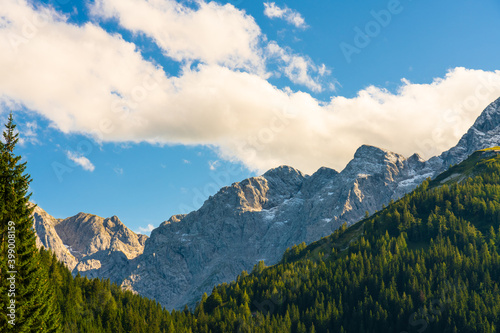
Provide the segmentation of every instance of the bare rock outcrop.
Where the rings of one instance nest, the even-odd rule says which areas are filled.
[[[147,236],[134,233],[129,229],[115,216],[108,218],[103,218],[95,215],[83,213],[64,219],[56,219],[39,207],[35,207],[33,215],[34,219],[34,226],[37,236],[37,245],[52,249],[58,258],[74,273],[78,272],[89,277],[106,277],[120,283],[127,274],[131,260],[142,254]]]
[[[186,215],[175,215],[155,229],[148,240],[131,232],[115,217],[105,219],[82,213],[64,220],[55,220],[45,217],[47,226],[38,226],[37,231],[42,242],[57,249],[58,256],[69,262],[72,256],[78,261],[74,269],[90,276],[109,278],[127,288],[158,301],[168,309],[181,308],[186,304],[194,305],[204,292],[209,292],[217,284],[234,280],[242,270],[250,270],[261,259],[268,265],[278,263],[286,248],[302,242],[308,243],[330,234],[344,223],[352,224],[362,219],[366,211],[370,214],[411,191],[427,178],[432,178],[447,169],[450,164],[457,164],[479,149],[500,145],[500,98],[489,105],[455,147],[426,161],[416,154],[407,158],[401,155],[365,144],[356,151],[351,162],[340,172],[324,167],[309,176],[289,166],[283,166],[270,170],[261,176],[250,178],[223,188],[205,202],[201,208]],[[53,236],[53,229],[69,249],[69,256]]]
[[[428,178],[432,178],[447,169],[449,165],[461,162],[475,151],[500,144],[500,99],[490,104],[456,146],[443,154],[426,161],[416,154],[408,158],[392,152],[368,145],[361,146],[356,152],[352,161],[340,172],[324,167],[309,177],[291,167],[283,166],[271,170],[259,177],[250,178],[221,189],[217,194],[207,200],[199,210],[180,216],[174,216],[152,232],[143,254],[134,261],[131,274],[123,280],[123,285],[144,295],[156,299],[169,309],[182,307],[186,304],[193,305],[201,296],[203,292],[209,292],[214,285],[234,280],[242,270],[250,270],[260,259],[269,264],[277,264],[286,248],[304,241],[308,243],[330,234],[345,222],[351,224],[361,220],[366,212],[372,213],[409,192]]]

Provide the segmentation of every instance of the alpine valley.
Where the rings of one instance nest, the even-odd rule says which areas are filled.
[[[50,249],[73,273],[110,280],[126,289],[158,301],[167,309],[179,309],[188,304],[191,308],[217,285],[235,280],[242,271],[250,271],[262,260],[267,266],[279,263],[286,249],[298,244],[309,244],[333,233],[345,224],[349,226],[374,213],[412,191],[429,178],[433,179],[453,165],[457,165],[479,150],[500,145],[500,97],[487,107],[455,147],[426,161],[416,154],[409,157],[364,144],[355,152],[354,157],[341,172],[323,166],[312,175],[306,175],[290,166],[282,166],[269,170],[261,176],[250,178],[223,188],[205,202],[201,208],[188,214],[172,216],[151,232],[151,237],[136,234],[126,227],[117,217],[103,218],[91,214],[81,213],[65,219],[56,219],[39,207],[34,210],[34,227],[38,236],[37,245]],[[452,179],[461,173],[449,174],[443,181]]]

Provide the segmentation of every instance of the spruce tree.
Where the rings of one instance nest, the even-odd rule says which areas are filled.
[[[2,332],[6,330],[8,318],[7,315],[8,298],[7,277],[6,273],[7,269],[7,261],[8,259],[6,255],[8,243],[7,242],[7,224],[4,220],[5,203],[2,196],[0,203],[0,331]],[[3,176],[7,171],[7,163],[5,159],[0,157],[0,193],[4,193],[5,191],[4,187]],[[3,152],[3,144],[0,140],[0,148]]]
[[[4,142],[0,142],[0,226],[1,236],[0,255],[1,265],[0,280],[2,296],[2,304],[0,327],[0,332],[60,332],[60,316],[52,286],[49,281],[46,268],[42,264],[40,254],[36,246],[36,240],[33,228],[33,220],[32,215],[34,207],[29,201],[31,194],[28,194],[31,177],[25,173],[27,162],[21,163],[21,156],[16,156],[14,151],[19,135],[16,131],[11,113],[3,133]],[[15,316],[9,315],[12,311],[6,307],[11,304],[12,300],[15,300]],[[15,280],[15,291],[10,291],[12,276]],[[11,244],[9,254],[9,244],[14,243],[8,239],[15,239],[15,252]],[[12,297],[7,297],[7,291]]]

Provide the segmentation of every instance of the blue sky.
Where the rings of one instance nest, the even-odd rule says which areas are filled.
[[[219,2],[158,0],[107,0],[85,1],[51,0],[4,0],[0,9],[0,69],[0,120],[4,121],[8,112],[13,110],[22,139],[17,151],[28,161],[28,171],[32,176],[32,199],[50,214],[62,219],[82,211],[106,217],[117,215],[131,230],[146,232],[174,214],[195,210],[221,187],[286,163],[310,174],[323,165],[341,170],[361,144],[371,144],[409,156],[416,151],[426,159],[454,145],[488,103],[500,96],[500,76],[498,61],[500,50],[500,2],[407,0],[395,1],[264,1],[236,0]]]

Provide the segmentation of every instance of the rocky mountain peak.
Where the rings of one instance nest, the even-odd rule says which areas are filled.
[[[292,183],[298,183],[302,182],[305,176],[302,172],[290,166],[283,165],[269,170],[262,175],[262,177],[266,178],[268,181],[273,179],[277,179],[283,182]]]
[[[313,175],[320,177],[326,177],[324,176],[330,177],[335,175],[339,172],[334,169],[326,167],[320,167]]]
[[[307,196],[312,196],[325,186],[328,183],[334,182],[335,177],[340,174],[336,170],[329,168],[325,167],[321,167],[313,174],[305,180],[301,188],[301,192],[302,192]]]
[[[261,176],[253,177],[234,183],[230,186],[224,187],[213,196],[206,201],[200,209],[200,212],[215,210],[218,214],[223,210],[234,213],[240,213],[250,211],[258,211],[275,206],[299,191],[304,181],[307,177],[301,172],[289,166],[281,166],[268,171]],[[219,204],[224,202],[224,206]]]
[[[353,158],[341,173],[343,175],[352,178],[356,178],[361,175],[372,175],[379,174],[391,179],[394,175],[398,173],[406,160],[403,156],[374,146],[366,145],[362,145],[355,153]]]
[[[37,234],[37,245],[52,249],[58,258],[66,264],[74,273],[78,272],[91,277],[100,277],[105,276],[114,281],[120,281],[128,271],[130,261],[143,253],[145,243],[148,237],[144,235],[137,235],[125,226],[116,215],[106,219],[95,215],[81,212],[71,217],[64,219],[56,219],[37,206],[33,212],[34,221],[34,228]]]
[[[37,247],[43,247],[47,249],[51,249],[56,255],[59,260],[61,261],[71,270],[77,265],[78,261],[61,240],[56,231],[55,227],[61,220],[54,218],[38,206],[35,206],[33,214],[33,227],[37,235]]]
[[[402,161],[406,159],[403,156],[381,148],[369,145],[362,145],[355,152],[353,161],[363,161],[370,162],[376,164],[382,164],[393,163],[399,160]]]
[[[193,306],[204,292],[210,292],[215,284],[232,281],[243,270],[249,271],[259,261],[263,259],[268,266],[278,262],[286,248],[302,242],[312,242],[332,233],[344,222],[351,224],[360,220],[366,212],[373,213],[391,200],[395,200],[410,192],[427,178],[432,178],[452,165],[461,162],[476,150],[500,145],[500,98],[489,106],[455,147],[425,162],[417,153],[406,159],[401,155],[369,145],[362,145],[342,172],[327,168],[321,168],[310,177],[289,166],[282,166],[270,170],[261,176],[249,178],[225,187],[207,199],[201,208],[186,215],[175,215],[153,231],[144,248],[144,252],[131,260],[124,255],[127,251],[126,246],[121,251],[119,245],[134,236],[121,231],[119,219],[114,217],[102,221],[98,217],[81,214],[69,219],[51,222],[58,228],[69,228],[71,234],[90,241],[96,246],[101,246],[104,250],[91,254],[79,262],[76,269],[88,275],[109,278],[125,287],[157,300],[169,309],[182,307],[187,303]],[[101,236],[97,235],[90,226],[95,226]]]
[[[445,152],[439,157],[443,161],[443,165],[447,167],[459,163],[476,151],[479,150],[495,146],[500,142],[500,98],[497,99],[486,107],[486,108],[476,120],[472,127],[462,137],[456,146]]]
[[[142,253],[144,242],[144,237],[139,237],[124,225],[116,215],[106,219],[96,215],[83,213],[81,212],[74,216],[63,220],[54,227],[64,244],[70,247],[77,257],[82,258],[93,254],[97,252],[109,249],[112,245],[124,252],[127,257],[131,259]]]
[[[384,157],[388,151],[375,146],[369,145],[364,144],[357,149],[354,155],[354,159],[363,159],[384,158]]]
[[[500,124],[500,97],[490,104],[482,113],[476,120],[471,129],[474,129],[480,132],[484,133],[492,130],[497,128]]]
[[[407,159],[408,163],[414,164],[415,163],[422,163],[426,161],[417,153],[416,153],[412,155]]]
[[[182,220],[187,214],[178,214],[171,216],[168,220],[164,221],[160,226],[167,225],[169,224],[181,222]]]

